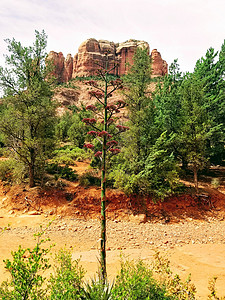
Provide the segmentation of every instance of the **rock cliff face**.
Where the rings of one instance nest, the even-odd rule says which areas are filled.
[[[112,72],[115,75],[123,75],[127,73],[128,69],[128,62],[131,66],[133,63],[133,56],[138,46],[139,47],[146,47],[150,53],[149,43],[142,41],[130,40],[123,43],[116,44],[105,40],[88,39],[80,45],[77,55],[76,53],[73,59],[70,53],[65,59],[62,52],[57,53],[53,51],[49,52],[48,59],[52,60],[55,67],[54,75],[59,82],[68,82],[71,78],[96,75],[99,65],[104,65],[104,56],[106,52],[108,53],[109,61],[108,69],[112,68],[116,65]],[[166,75],[168,67],[166,62],[161,57],[160,53],[155,49],[151,52],[152,70],[152,77]]]

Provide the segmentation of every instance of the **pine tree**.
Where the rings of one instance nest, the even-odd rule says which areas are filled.
[[[55,105],[51,102],[52,93],[50,85],[46,78],[48,74],[48,69],[45,65],[45,59],[46,55],[45,50],[47,42],[47,37],[44,31],[40,33],[36,30],[35,35],[35,41],[32,47],[23,47],[20,42],[15,41],[15,39],[7,40],[9,55],[6,56],[6,62],[7,68],[0,68],[0,86],[3,88],[5,96],[3,102],[6,107],[1,117],[0,129],[4,134],[6,143],[13,152],[16,158],[20,160],[28,168],[29,180],[29,186],[32,187],[35,185],[35,177],[39,168],[43,167],[48,151],[50,151],[54,144],[54,135]]]

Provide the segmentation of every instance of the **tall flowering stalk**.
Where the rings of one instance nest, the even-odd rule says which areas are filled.
[[[93,88],[89,92],[90,97],[95,98],[100,105],[100,110],[94,105],[89,105],[85,108],[91,110],[96,113],[96,119],[92,118],[87,118],[83,119],[84,123],[93,129],[87,133],[91,136],[98,139],[102,145],[102,151],[95,152],[95,157],[100,158],[101,162],[101,241],[100,256],[101,278],[104,284],[107,275],[106,270],[106,164],[107,152],[111,155],[115,155],[119,153],[118,143],[115,139],[115,135],[128,129],[128,126],[116,125],[114,115],[120,112],[121,108],[125,107],[126,103],[122,100],[116,102],[108,101],[114,91],[123,88],[121,79],[110,80],[109,75],[110,73],[116,66],[108,70],[108,53],[105,56],[105,67],[100,66],[98,73],[103,81],[104,85],[103,87],[95,81],[88,81],[85,83]],[[94,145],[89,143],[84,146],[88,148],[94,150]],[[102,128],[102,123],[103,125],[103,131]]]

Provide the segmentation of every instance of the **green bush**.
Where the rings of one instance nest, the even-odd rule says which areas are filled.
[[[8,158],[10,159],[2,160],[0,162],[0,180],[10,183],[20,183],[24,181],[24,180],[27,176],[27,171],[23,164],[15,160],[16,159]]]
[[[160,300],[160,299],[164,300],[175,299],[171,296],[166,296],[166,290],[164,286],[159,286],[159,285],[152,275],[152,272],[141,260],[136,263],[127,261],[121,263],[121,269],[119,274],[116,278],[115,286],[112,291],[112,299],[116,299],[125,300],[123,299],[132,300],[139,300],[156,299]]]
[[[51,274],[49,287],[50,293],[50,299],[61,299],[63,300],[82,299],[84,292],[83,286],[84,270],[79,264],[79,260],[72,261],[72,257],[71,253],[67,250],[60,250],[55,257],[55,261],[56,263],[54,275]]]
[[[51,161],[54,163],[62,164],[75,165],[75,162],[78,161],[83,161],[89,159],[90,159],[92,152],[90,151],[85,151],[85,150],[78,147],[70,146],[64,146],[54,151],[53,156],[54,154],[54,156]]]
[[[101,181],[99,177],[97,176],[97,172],[94,170],[90,170],[92,171],[87,171],[83,174],[79,176],[79,182],[81,186],[99,186],[101,185]]]
[[[46,249],[40,246],[47,240],[42,239],[43,231],[37,234],[38,237],[38,241],[36,245],[33,249],[28,248],[24,249],[20,246],[18,250],[12,253],[13,260],[12,261],[8,259],[4,261],[5,267],[11,276],[10,281],[5,281],[1,284],[0,291],[0,298],[4,300],[15,300],[13,299],[22,300],[38,300],[44,297],[47,291],[43,288],[43,284],[45,280],[43,276],[43,272],[50,268],[49,260],[45,257],[48,252],[49,254],[50,248]]]
[[[46,167],[46,172],[52,175],[55,175],[55,179],[62,178],[71,181],[76,181],[78,177],[78,176],[71,168],[66,165],[67,166],[61,166],[55,163],[51,163],[53,164],[48,164]]]
[[[59,299],[66,300],[132,300],[194,300],[196,291],[195,287],[191,282],[190,277],[186,280],[182,282],[177,274],[173,274],[170,268],[170,264],[167,258],[160,256],[158,252],[155,255],[154,265],[150,267],[141,260],[137,262],[134,261],[122,260],[120,271],[116,278],[115,283],[103,282],[99,277],[85,283],[84,278],[85,271],[80,265],[80,259],[73,261],[70,251],[63,249],[56,254],[53,266],[49,265],[49,260],[46,256],[51,250],[51,246],[47,247],[43,247],[44,243],[50,240],[42,238],[46,231],[41,230],[41,232],[35,235],[38,239],[36,244],[33,249],[29,248],[23,249],[20,245],[18,250],[12,253],[13,260],[6,259],[4,262],[6,270],[10,273],[10,279],[1,283],[0,288],[0,299],[5,300],[55,300]],[[218,298],[215,285],[216,281],[216,276],[209,281],[209,287],[210,294],[207,299],[225,299],[224,297]],[[51,274],[49,279],[44,277],[44,272],[51,269]]]

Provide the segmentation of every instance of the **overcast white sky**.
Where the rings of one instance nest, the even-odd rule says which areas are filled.
[[[192,71],[197,60],[205,54],[208,48],[212,47],[219,51],[225,37],[225,0],[106,0],[0,0],[0,65],[3,65],[3,55],[6,51],[6,44],[3,39],[13,38],[25,45],[32,45],[34,38],[34,31],[44,29],[48,36],[47,53],[51,50],[58,52],[62,51],[65,57],[68,53],[75,55],[80,44],[85,40],[89,38],[104,39],[116,42],[123,42],[131,38],[148,42],[151,50],[156,48],[169,65],[177,57],[182,71]]]

